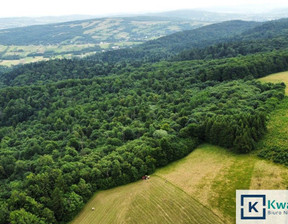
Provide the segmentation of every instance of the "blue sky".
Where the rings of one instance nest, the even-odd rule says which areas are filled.
[[[131,13],[163,11],[179,9],[185,9],[202,8],[218,6],[228,6],[251,5],[258,9],[265,8],[265,9],[269,8],[288,7],[288,0],[235,0],[203,0],[199,1],[189,0],[144,0],[141,1],[133,0],[83,0],[79,1],[71,0],[6,0],[1,2],[0,13],[0,17],[30,16],[34,17],[41,16],[53,16],[77,14],[97,15],[114,14]]]

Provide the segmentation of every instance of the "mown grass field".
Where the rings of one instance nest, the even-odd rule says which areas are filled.
[[[237,155],[230,152],[223,148],[206,144],[199,147],[185,158],[173,163],[166,167],[158,170],[149,181],[141,181],[109,190],[98,192],[90,201],[72,223],[74,224],[121,223],[234,223],[235,211],[235,199],[236,189],[285,189],[288,185],[288,169],[284,167],[260,159],[252,155]],[[95,211],[90,210],[94,207]]]
[[[80,214],[78,216],[72,223],[78,224],[115,223],[156,223],[172,223],[187,223],[196,224],[223,223],[219,218],[208,209],[195,200],[188,194],[177,186],[154,174],[151,179],[146,181],[140,181],[120,187],[105,191],[98,192],[87,204]],[[93,206],[96,211],[91,211]]]

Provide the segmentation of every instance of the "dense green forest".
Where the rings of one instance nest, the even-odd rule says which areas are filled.
[[[210,59],[218,59],[230,57],[235,57],[240,55],[244,55],[253,54],[261,52],[270,52],[274,50],[282,50],[288,48],[288,42],[285,36],[278,37],[269,39],[260,40],[242,41],[238,42],[222,43],[204,48],[198,49],[186,50],[171,58],[170,60],[175,61],[191,60]]]
[[[225,147],[237,153],[248,153],[255,149],[255,145],[265,133],[268,115],[284,96],[285,84],[262,84],[254,79],[275,72],[288,70],[288,52],[284,49],[277,49],[272,41],[267,52],[258,51],[232,57],[228,54],[224,57],[211,57],[204,50],[202,60],[174,61],[162,61],[155,63],[144,58],[152,55],[150,51],[139,60],[131,61],[131,55],[124,56],[122,51],[114,51],[109,53],[112,59],[106,58],[106,53],[83,59],[48,61],[19,66],[10,71],[3,67],[0,73],[0,188],[0,223],[25,224],[66,223],[74,217],[95,191],[125,184],[140,179],[143,175],[153,173],[155,169],[185,156],[202,142],[207,142]],[[168,44],[163,44],[163,49],[175,56],[189,45],[195,48],[204,49],[208,46],[222,46],[227,45],[241,48],[246,44],[232,45],[229,41],[235,34],[254,29],[257,23],[234,21],[205,27],[187,38],[185,32],[163,38]],[[263,39],[255,37],[252,41],[257,45],[266,44]],[[183,39],[183,46],[173,45],[173,41],[179,40],[178,36]],[[288,22],[284,20],[279,23],[279,31],[286,28],[281,24]],[[212,36],[203,39],[210,31]],[[151,48],[156,54],[158,48]],[[192,42],[187,40],[195,35]],[[153,41],[147,45],[153,46]],[[117,61],[120,54],[122,59]],[[197,40],[196,33],[200,35]]]
[[[166,70],[171,72],[175,71],[182,74],[188,73],[195,79],[199,79],[202,81],[215,80],[219,81],[240,79],[245,77],[249,78],[258,78],[276,72],[285,71],[288,67],[288,51],[274,51],[272,52],[255,54],[230,58],[211,60],[197,60],[174,62],[144,63],[146,64],[136,63],[129,63],[123,62],[115,63],[99,61],[73,59],[75,60],[52,60],[44,62],[40,62],[17,67],[12,71],[0,75],[0,84],[8,86],[22,86],[34,84],[43,84],[52,83],[56,81],[70,79],[84,79],[102,76],[135,72],[140,72],[145,73],[153,71]]]
[[[5,66],[0,66],[0,75],[1,75],[8,72],[12,70],[12,69]]]
[[[85,201],[98,189],[104,189],[137,180],[143,175],[154,171],[156,167],[163,166],[190,153],[202,140],[232,148],[240,152],[247,152],[253,150],[255,142],[265,133],[266,113],[272,109],[283,96],[284,85],[261,84],[254,81],[244,81],[222,82],[212,81],[202,82],[191,77],[189,73],[165,72],[160,71],[145,73],[132,73],[101,78],[78,80],[69,80],[43,86],[9,87],[1,90],[1,127],[0,132],[1,142],[0,167],[1,189],[3,224],[9,219],[13,223],[18,223],[22,216],[29,216],[39,222],[51,223],[70,220],[79,210]],[[219,136],[220,129],[223,135]]]

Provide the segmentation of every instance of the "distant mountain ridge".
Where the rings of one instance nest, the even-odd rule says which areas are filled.
[[[265,21],[273,19],[278,19],[288,17],[288,8],[278,8],[270,10],[264,10],[263,12],[259,12],[251,10],[251,9],[246,12],[237,8],[222,8],[224,9],[218,8],[211,8],[189,9],[184,9],[152,13],[134,14],[128,14],[106,15],[78,15],[56,16],[34,17],[22,17],[0,18],[0,29],[7,29],[21,27],[25,27],[35,25],[40,25],[56,23],[68,22],[80,20],[107,18],[108,17],[112,18],[119,17],[136,17],[141,16],[160,17],[179,18],[187,20],[193,20],[209,22],[218,22],[232,20],[246,20]]]
[[[81,44],[107,42],[118,42],[125,41],[142,42],[153,39],[183,30],[190,30],[208,24],[205,22],[186,20],[177,18],[155,17],[142,16],[140,17],[117,17],[93,19],[45,25],[38,25],[26,27],[0,30],[0,44],[5,45],[37,45],[41,44],[45,45],[54,44]]]

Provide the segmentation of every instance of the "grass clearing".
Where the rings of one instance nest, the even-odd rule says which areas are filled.
[[[259,81],[264,82],[270,82],[275,83],[284,82],[287,87],[288,85],[288,71],[284,72],[282,72],[269,75],[265,77],[259,79]],[[288,94],[288,89],[286,86],[285,93],[287,96]]]
[[[268,131],[266,135],[264,137],[258,144],[258,149],[264,148],[268,148],[277,147],[284,148],[288,146],[288,98],[287,95],[270,115],[270,118],[267,127]]]
[[[283,82],[287,85],[285,90],[286,96],[269,116],[270,118],[267,125],[268,132],[260,141],[257,145],[257,149],[255,153],[269,160],[287,165],[288,165],[287,157],[288,155],[288,95],[288,72],[283,72],[279,73],[276,73],[260,79],[259,80],[263,82],[269,82],[276,83]]]

